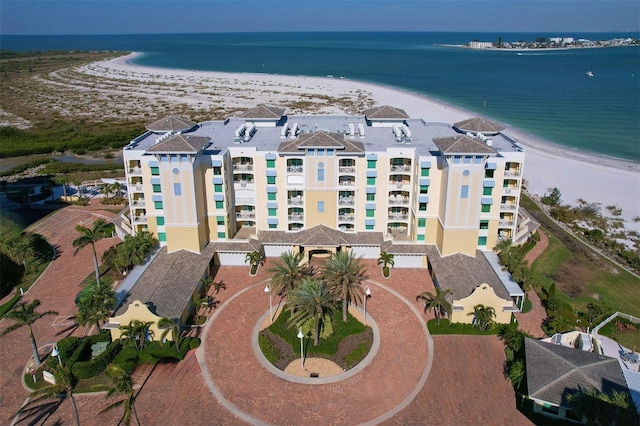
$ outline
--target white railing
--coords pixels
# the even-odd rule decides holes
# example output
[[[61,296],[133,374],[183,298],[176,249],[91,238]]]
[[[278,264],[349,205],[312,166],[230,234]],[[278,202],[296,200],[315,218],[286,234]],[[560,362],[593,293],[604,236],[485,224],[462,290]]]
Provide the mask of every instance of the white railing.
[[[341,215],[338,215],[338,221],[341,222],[352,222],[355,220],[355,216],[352,214],[345,214]]]
[[[505,170],[505,176],[510,177],[519,177],[521,176],[521,172],[518,170],[513,170],[515,171],[509,170]]]
[[[145,201],[143,200],[135,200],[132,202],[132,206],[135,208],[145,208]]]
[[[355,180],[342,180],[344,181],[340,181],[340,185],[343,186],[351,186],[355,185]]]
[[[304,170],[302,165],[292,165],[287,167],[287,172],[290,173],[302,173],[303,171]]]
[[[339,205],[342,205],[351,206],[355,204],[354,198],[351,196],[349,197],[340,197],[339,200]]]
[[[514,221],[512,220],[499,220],[499,226],[506,227],[510,227],[514,225]]]
[[[303,221],[304,219],[304,214],[300,213],[296,213],[298,214],[292,214],[288,215],[288,220],[291,221]]]
[[[136,167],[134,168],[130,168],[128,172],[129,172],[130,175],[138,175],[142,174],[142,171],[140,167]]]
[[[253,164],[233,164],[233,170],[236,171],[253,171],[254,167],[253,168]]]
[[[403,196],[397,196],[395,197],[391,197],[388,199],[388,203],[392,205],[404,205],[409,204],[409,197],[407,196],[401,197]]]
[[[147,223],[147,219],[146,215],[142,215],[140,216],[134,216],[134,218],[133,223],[138,224],[145,224]]]
[[[502,210],[512,211],[516,209],[516,205],[514,204],[501,204],[500,207],[501,211]]]
[[[303,201],[302,197],[293,197],[288,199],[288,204],[291,205],[303,205],[304,203],[304,199]]]
[[[400,213],[389,213],[388,215],[388,219],[391,220],[401,220],[405,221],[409,218],[408,214]]]
[[[355,166],[340,166],[339,168],[339,172],[342,173],[355,173]]]
[[[143,185],[133,185],[129,187],[129,189],[135,192],[143,192]]]
[[[245,188],[249,186],[247,185],[251,185],[255,182],[251,181],[248,181],[240,180],[238,181],[234,181],[234,183],[242,188]]]
[[[255,205],[255,198],[245,197],[238,197],[240,198],[236,198],[236,205],[249,204],[253,205],[254,203]]]
[[[400,172],[409,171],[411,170],[411,166],[409,165],[393,165],[390,167],[390,171],[393,172]]]
[[[239,220],[248,219],[254,219],[255,217],[255,212],[249,211],[241,211],[236,213],[236,219],[241,219]]]

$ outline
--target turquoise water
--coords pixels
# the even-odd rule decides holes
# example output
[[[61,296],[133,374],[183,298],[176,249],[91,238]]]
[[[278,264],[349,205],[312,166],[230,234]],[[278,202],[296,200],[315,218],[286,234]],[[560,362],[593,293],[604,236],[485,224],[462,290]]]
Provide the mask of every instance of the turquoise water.
[[[437,44],[461,44],[475,39],[493,41],[500,37],[505,41],[532,40],[540,36],[567,36],[596,40],[627,36],[639,38],[639,34],[503,34],[427,33],[228,33],[222,34],[142,35],[118,36],[2,36],[2,48],[20,50],[70,49],[139,51],[145,54],[136,60],[137,64],[167,68],[320,76],[331,75],[384,84],[428,95],[503,122],[557,144],[579,150],[640,162],[640,46],[614,48],[529,52],[519,55],[514,51],[479,51],[441,46]],[[586,77],[586,71],[593,71],[594,77]]]

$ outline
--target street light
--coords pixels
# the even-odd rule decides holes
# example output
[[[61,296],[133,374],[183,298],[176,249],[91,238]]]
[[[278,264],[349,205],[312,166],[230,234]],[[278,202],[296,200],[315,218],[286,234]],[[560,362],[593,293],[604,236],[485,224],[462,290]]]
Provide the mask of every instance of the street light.
[[[297,335],[297,336],[300,340],[301,344],[301,365],[304,370],[304,353],[303,340],[304,334],[302,333],[301,326]]]
[[[264,291],[265,293],[269,293],[269,304],[270,310],[269,308],[270,316],[270,320],[271,324],[273,322],[272,305],[272,298],[271,289],[268,283],[265,286]]]
[[[61,359],[60,355],[60,352],[57,346],[57,343],[55,343],[51,355],[58,358],[59,364],[61,367],[62,365]]]
[[[364,323],[365,327],[367,325],[366,318],[366,309],[367,299],[372,296],[370,295],[372,294],[369,287],[367,286],[365,286],[365,290],[364,307]]]

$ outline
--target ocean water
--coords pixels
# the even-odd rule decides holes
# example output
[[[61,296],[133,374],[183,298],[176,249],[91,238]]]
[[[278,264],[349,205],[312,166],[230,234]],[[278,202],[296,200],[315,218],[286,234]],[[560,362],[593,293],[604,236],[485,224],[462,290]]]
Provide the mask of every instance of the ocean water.
[[[469,33],[222,33],[166,35],[86,36],[3,36],[1,42],[3,49],[24,50],[66,49],[136,51],[145,53],[134,62],[148,66],[200,70],[342,77],[388,85],[424,94],[502,122],[556,144],[577,150],[640,162],[640,46],[612,48],[525,52],[505,51],[480,51],[443,46],[449,44],[462,44],[472,40],[493,41],[500,37],[505,41],[531,41],[540,36],[563,36],[596,40],[625,37],[640,38],[640,34],[580,33],[561,34]],[[585,76],[587,71],[593,71],[594,77]]]

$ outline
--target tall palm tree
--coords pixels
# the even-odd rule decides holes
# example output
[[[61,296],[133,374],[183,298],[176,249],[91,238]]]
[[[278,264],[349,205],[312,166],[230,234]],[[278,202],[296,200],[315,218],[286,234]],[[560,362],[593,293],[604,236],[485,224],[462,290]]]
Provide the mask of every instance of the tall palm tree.
[[[179,340],[180,332],[178,322],[168,318],[162,318],[158,323],[158,328],[162,330],[161,338],[161,342],[164,342],[169,333],[171,333],[172,339],[175,345],[176,351],[179,352]]]
[[[322,275],[324,279],[329,285],[337,296],[342,299],[342,305],[343,321],[347,323],[348,304],[352,302],[356,304],[362,302],[362,297],[364,293],[361,283],[365,278],[365,267],[361,262],[361,258],[356,258],[352,252],[348,251],[340,251],[333,254],[330,259],[326,262]]]
[[[100,283],[100,277],[98,265],[98,260],[95,245],[96,242],[106,237],[106,232],[108,224],[104,219],[98,219],[93,224],[93,228],[88,228],[78,224],[75,229],[82,235],[72,242],[72,246],[77,248],[74,252],[74,256],[82,249],[90,245],[92,249],[96,278],[96,282]]]
[[[490,306],[486,306],[482,304],[477,304],[479,305],[474,306],[474,312],[467,314],[474,316],[474,321],[482,331],[486,330],[488,326],[494,322],[493,319],[496,316],[494,308]]]
[[[425,314],[428,309],[433,309],[437,325],[439,325],[439,319],[445,312],[450,319],[452,311],[451,303],[446,300],[446,296],[452,292],[451,288],[443,291],[440,288],[436,287],[436,294],[426,291],[416,297],[416,301],[423,300],[424,302],[424,308]]]
[[[310,277],[311,273],[309,268],[305,266],[299,266],[304,256],[301,252],[294,254],[290,251],[281,254],[279,261],[274,262],[274,265],[267,270],[272,274],[270,281],[271,290],[274,294],[278,294],[284,297],[291,291],[306,277]]]
[[[48,315],[58,315],[58,312],[52,311],[48,311],[41,313],[36,311],[36,308],[40,306],[40,301],[36,299],[30,303],[21,302],[4,316],[17,322],[2,331],[1,335],[7,334],[24,326],[28,327],[35,365],[38,366],[41,364],[41,360],[39,356],[37,344],[33,333],[32,326],[38,319]]]
[[[389,266],[393,266],[395,262],[394,261],[394,255],[383,251],[380,255],[378,259],[377,263],[382,265],[383,270],[383,274],[384,274],[386,278],[389,274]]]
[[[110,315],[115,305],[116,299],[112,283],[108,280],[104,280],[103,282],[99,283],[92,281],[82,293],[81,297],[77,304],[78,312],[76,318],[77,322],[81,325],[85,325],[91,323],[95,323],[97,330],[100,330],[100,321],[105,321]]]
[[[314,342],[314,346],[319,346],[319,341],[320,331],[324,325],[325,317],[328,313],[332,312],[336,305],[336,300],[329,286],[321,281],[306,276],[302,281],[299,287],[290,292],[287,299],[292,312],[288,322],[291,327],[299,327],[300,324],[311,319],[313,320],[314,330],[313,334]]]
[[[146,322],[138,320],[133,320],[127,325],[121,326],[120,328],[122,332],[120,339],[126,344],[132,345],[138,351],[144,348],[146,342],[153,339],[154,333],[149,329],[153,322]]]
[[[56,399],[62,398],[63,395],[68,398],[72,406],[76,426],[79,426],[79,417],[76,404],[73,393],[78,380],[73,375],[69,366],[57,364],[51,367],[55,378],[55,384],[49,384],[32,392],[31,394],[31,398],[27,404],[22,407],[20,411],[24,411],[25,408],[43,400]]]
[[[100,413],[106,412],[121,406],[123,407],[123,416],[118,424],[122,423],[128,426],[134,418],[136,425],[140,424],[135,407],[135,393],[133,381],[131,377],[126,371],[116,364],[110,364],[105,371],[105,374],[112,379],[112,385],[94,385],[93,389],[99,391],[106,391],[106,400],[117,395],[124,395],[125,398],[112,403],[100,411]]]

